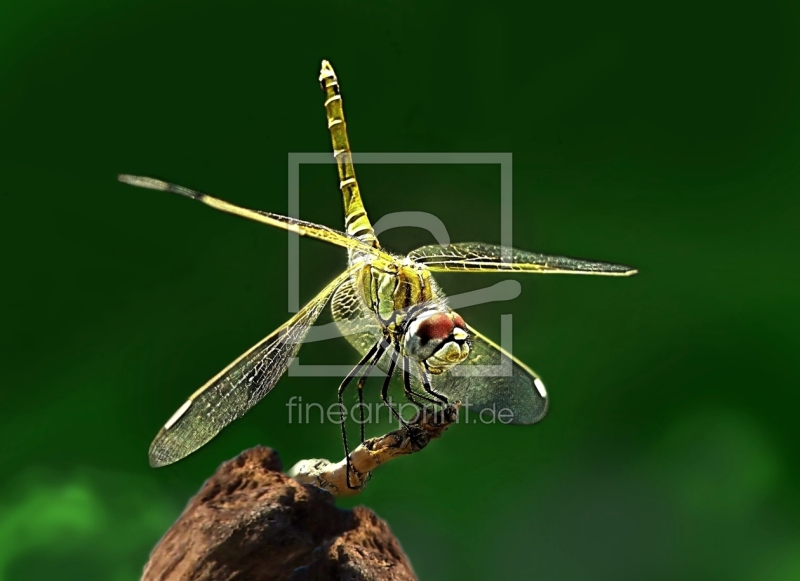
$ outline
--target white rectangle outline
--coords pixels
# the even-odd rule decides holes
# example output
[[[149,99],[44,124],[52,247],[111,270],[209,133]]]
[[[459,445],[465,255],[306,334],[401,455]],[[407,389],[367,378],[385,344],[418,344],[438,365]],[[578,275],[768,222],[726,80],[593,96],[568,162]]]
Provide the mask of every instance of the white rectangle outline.
[[[512,173],[513,153],[465,152],[364,152],[352,154],[354,165],[379,164],[412,165],[450,164],[457,165],[486,165],[499,164],[501,168],[500,184],[501,196],[501,210],[500,214],[502,257],[503,261],[511,261],[511,250],[513,244],[512,193]],[[288,216],[300,219],[300,165],[305,164],[336,164],[332,152],[289,152],[288,157]],[[289,232],[288,240],[288,309],[291,314],[300,311],[299,272],[299,236]],[[352,366],[318,365],[301,365],[297,356],[291,363],[287,371],[288,375],[297,377],[334,375],[344,377],[352,370]],[[512,316],[501,314],[501,347],[512,355]],[[498,375],[505,376],[511,374],[510,361],[503,357],[499,366],[478,366],[470,371],[480,373],[484,367],[503,370]]]

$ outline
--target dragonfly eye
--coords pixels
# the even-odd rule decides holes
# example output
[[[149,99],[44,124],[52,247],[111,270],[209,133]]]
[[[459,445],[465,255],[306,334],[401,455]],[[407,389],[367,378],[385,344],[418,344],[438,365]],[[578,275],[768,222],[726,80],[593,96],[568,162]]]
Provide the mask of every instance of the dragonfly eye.
[[[450,367],[465,360],[469,354],[469,334],[462,318],[454,312],[428,311],[417,316],[408,326],[404,338],[404,349],[406,354],[424,363],[431,373],[437,374],[441,373]]]

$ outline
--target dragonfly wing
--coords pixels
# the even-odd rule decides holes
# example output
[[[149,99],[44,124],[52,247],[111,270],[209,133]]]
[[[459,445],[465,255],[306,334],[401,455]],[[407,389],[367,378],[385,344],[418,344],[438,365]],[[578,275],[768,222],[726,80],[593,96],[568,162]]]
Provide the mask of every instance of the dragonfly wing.
[[[549,400],[544,386],[537,374],[520,361],[468,325],[471,336],[471,349],[469,358],[442,374],[431,376],[431,387],[452,400],[459,401],[472,412],[491,411],[497,422],[517,424],[532,424],[541,420],[548,412]],[[484,414],[481,419],[489,420],[489,414]]]
[[[547,414],[548,400],[544,385],[536,374],[530,368],[474,329],[468,326],[471,337],[471,349],[469,358],[442,374],[430,376],[432,388],[454,401],[459,400],[473,412],[492,410],[500,421],[517,424],[531,424],[539,421]],[[341,332],[363,357],[382,336],[381,327],[360,299],[350,279],[338,287],[332,301],[333,316]],[[412,369],[412,383],[415,390],[421,393],[422,387],[417,373]],[[389,365],[389,357],[382,357],[377,366],[386,373]],[[510,410],[499,415],[503,409]]]
[[[535,373],[530,368],[474,329],[468,326],[471,337],[471,351],[468,359],[440,375],[430,375],[430,382],[433,389],[447,396],[452,401],[460,401],[473,412],[492,410],[501,421],[517,424],[531,424],[539,421],[547,414],[548,400],[544,385]],[[352,281],[348,280],[337,288],[332,301],[333,317],[341,332],[361,355],[365,355],[382,336],[382,328],[358,296]],[[417,392],[423,391],[416,366],[412,366],[412,385]],[[389,357],[382,357],[377,366],[385,372],[389,369]],[[502,409],[510,410],[498,416]]]
[[[264,211],[247,209],[191,189],[154,178],[123,174],[118,176],[119,181],[137,187],[175,193],[201,202],[215,209],[286,230],[302,236],[306,236],[317,239],[355,251],[391,260],[392,257],[378,249],[352,236],[325,226]]]
[[[268,393],[284,373],[299,349],[303,339],[337,287],[351,275],[349,270],[338,277],[280,328],[254,346],[193,394],[178,410],[159,432],[151,445],[149,453],[150,464],[155,467],[170,464],[185,457],[207,443],[226,426],[243,415]]]
[[[375,317],[365,306],[356,291],[354,281],[351,279],[344,282],[337,288],[332,300],[332,311],[334,320],[341,333],[363,357],[382,336],[382,329]],[[382,365],[382,369],[386,370]]]
[[[444,246],[434,245],[422,247],[409,253],[408,258],[419,264],[423,264],[433,271],[478,272],[499,272],[508,271],[542,273],[562,273],[619,276],[628,276],[636,274],[636,270],[627,266],[602,262],[583,260],[535,253],[483,243],[461,243]]]

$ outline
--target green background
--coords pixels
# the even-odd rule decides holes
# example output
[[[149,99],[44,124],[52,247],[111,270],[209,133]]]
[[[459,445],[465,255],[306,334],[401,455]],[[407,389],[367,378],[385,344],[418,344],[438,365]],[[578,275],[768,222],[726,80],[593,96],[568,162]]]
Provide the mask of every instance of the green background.
[[[0,580],[70,579],[116,581],[137,579],[149,551],[218,464],[257,443],[277,448],[287,466],[304,457],[342,457],[337,425],[287,425],[286,403],[293,394],[328,405],[335,401],[336,378],[285,377],[267,399],[200,452],[173,466],[154,471],[147,465],[147,447],[158,429],[193,390],[287,318],[287,235],[167,194],[130,188],[114,181],[120,172],[157,176],[250,207],[287,212],[287,153],[331,150],[317,78],[321,58],[330,58],[340,77],[353,150],[377,152],[512,152],[515,247],[629,264],[641,269],[634,279],[522,276],[519,299],[464,309],[468,322],[498,340],[500,314],[512,312],[515,354],[543,375],[552,398],[550,415],[537,427],[457,425],[422,453],[381,467],[362,496],[341,506],[365,503],[391,524],[421,578],[656,579],[800,579],[800,513],[797,354],[798,350],[797,221],[800,204],[800,7],[793,2],[719,3],[569,2],[530,6],[508,2],[235,2],[5,0],[0,8],[0,238],[3,250],[0,443]],[[487,166],[364,166],[358,174],[371,217],[409,210],[430,212],[443,219],[453,240],[500,242],[499,168]],[[316,166],[301,171],[301,217],[341,229],[341,202],[333,166]],[[345,265],[342,250],[301,239],[301,300],[308,300]],[[309,344],[300,354],[303,364],[352,363],[358,358],[346,341]],[[421,229],[387,231],[385,245],[404,252],[433,240]],[[452,274],[438,280],[451,295],[508,278]]]

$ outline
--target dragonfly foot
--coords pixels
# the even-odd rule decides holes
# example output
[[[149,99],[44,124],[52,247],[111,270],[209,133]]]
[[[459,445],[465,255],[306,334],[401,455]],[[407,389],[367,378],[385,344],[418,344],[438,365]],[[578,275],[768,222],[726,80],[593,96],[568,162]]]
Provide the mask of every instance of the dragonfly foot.
[[[417,424],[406,426],[406,433],[411,445],[412,452],[416,452],[426,447],[430,440],[428,433]]]

